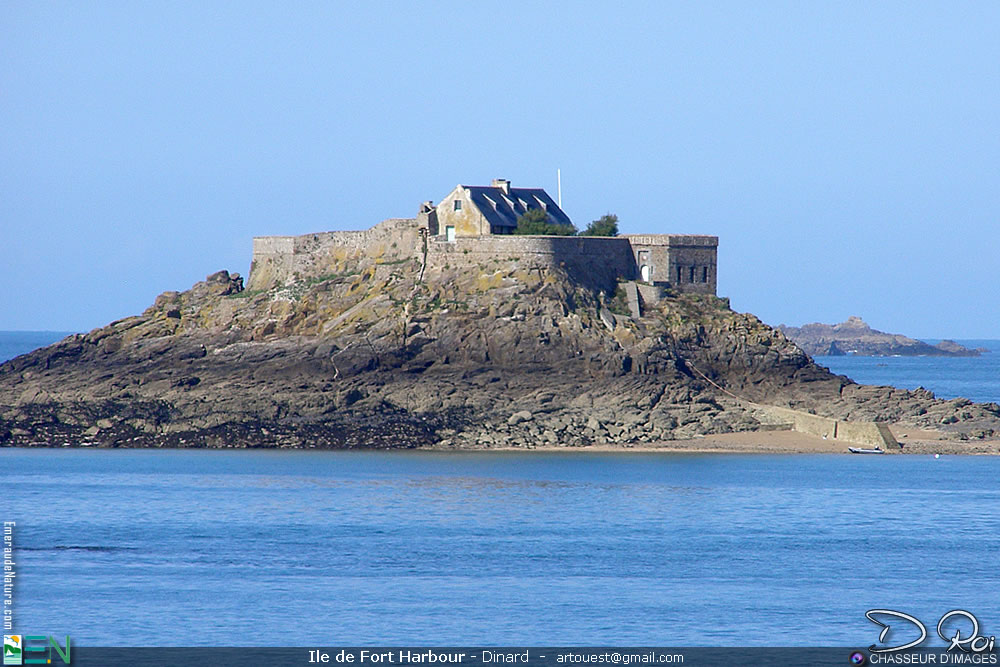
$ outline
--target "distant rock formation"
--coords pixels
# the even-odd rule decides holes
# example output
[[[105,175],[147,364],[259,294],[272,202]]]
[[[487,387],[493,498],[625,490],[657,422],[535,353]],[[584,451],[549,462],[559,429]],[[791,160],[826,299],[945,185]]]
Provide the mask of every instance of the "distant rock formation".
[[[851,316],[843,323],[832,325],[817,323],[807,324],[799,328],[781,325],[777,328],[810,356],[841,356],[850,354],[861,356],[924,356],[975,357],[986,351],[984,348],[970,349],[948,339],[934,345],[901,335],[882,332],[873,329],[859,317]]]

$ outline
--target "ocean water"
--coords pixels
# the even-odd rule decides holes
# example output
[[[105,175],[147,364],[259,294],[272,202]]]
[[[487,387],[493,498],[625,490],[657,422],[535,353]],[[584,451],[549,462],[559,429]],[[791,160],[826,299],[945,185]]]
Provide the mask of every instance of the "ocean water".
[[[817,363],[828,368],[835,373],[846,375],[858,383],[894,386],[907,389],[915,389],[921,386],[934,392],[937,397],[948,399],[962,397],[978,402],[1000,402],[1000,340],[962,340],[958,342],[970,348],[983,347],[991,351],[978,357],[949,358],[941,357],[872,357],[850,356],[819,356],[814,358]]]
[[[3,521],[16,521],[13,537],[17,574],[14,617],[20,631],[70,635],[76,645],[715,645],[870,645],[880,629],[864,618],[868,609],[887,608],[913,614],[932,630],[942,614],[956,607],[974,612],[987,635],[1000,630],[1000,573],[995,565],[1000,546],[1000,458],[974,458],[556,453],[0,450]]]
[[[0,331],[0,363],[26,353],[53,343],[69,335],[71,332],[29,331]]]

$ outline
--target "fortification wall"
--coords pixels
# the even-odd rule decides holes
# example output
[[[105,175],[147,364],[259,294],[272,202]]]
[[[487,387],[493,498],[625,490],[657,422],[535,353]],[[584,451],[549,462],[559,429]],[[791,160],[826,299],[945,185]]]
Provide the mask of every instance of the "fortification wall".
[[[326,232],[298,236],[266,237],[254,237],[254,251],[247,288],[253,290],[264,290],[308,278],[334,274],[365,267],[376,262],[417,256],[420,240],[415,219],[387,219],[367,230]]]
[[[492,260],[516,260],[528,268],[562,268],[586,287],[614,293],[617,281],[642,279],[638,266],[647,264],[647,280],[661,289],[667,285],[680,291],[715,294],[716,237],[677,235],[635,235],[616,237],[518,236],[460,236],[452,242],[432,236],[427,239],[427,268],[483,264]],[[391,218],[367,230],[326,232],[296,236],[259,237],[254,239],[254,252],[247,289],[264,290],[302,280],[362,269],[375,262],[408,258],[423,259],[424,240],[419,232],[432,224],[428,213],[418,218]],[[646,303],[655,303],[661,293],[648,290],[642,294]]]
[[[530,268],[564,268],[579,282],[590,288],[614,292],[616,281],[634,279],[636,269],[630,244],[626,238],[616,237],[519,236],[485,236],[481,237],[458,237],[452,243],[435,239],[430,241],[428,251],[428,267],[457,266],[481,264],[493,259],[516,260]]]
[[[647,282],[668,285],[678,291],[714,295],[717,290],[717,255],[718,237],[704,235],[649,234],[634,234],[623,237],[629,240],[633,250],[638,273],[638,279]]]

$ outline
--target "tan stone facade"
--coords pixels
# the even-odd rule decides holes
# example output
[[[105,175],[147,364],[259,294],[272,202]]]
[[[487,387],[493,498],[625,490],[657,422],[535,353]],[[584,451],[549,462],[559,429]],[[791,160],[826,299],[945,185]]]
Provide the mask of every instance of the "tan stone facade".
[[[528,210],[543,209],[552,224],[571,224],[568,217],[542,189],[512,188],[509,181],[498,179],[490,186],[458,186],[438,204],[423,202],[416,218],[387,220],[365,231],[328,232],[292,237],[255,237],[254,254],[247,288],[260,290],[343,272],[347,266],[415,258],[426,268],[438,265],[460,266],[481,264],[492,259],[517,260],[529,266],[563,268],[580,283],[614,293],[616,281],[637,281],[638,291],[645,303],[655,302],[666,290],[716,295],[718,237],[702,235],[637,234],[612,237],[550,236],[512,236],[518,217]]]
[[[477,186],[459,185],[443,198],[435,209],[437,224],[437,235],[452,243],[456,238],[514,234],[519,218],[531,210],[542,210],[550,224],[572,226],[571,220],[542,188],[514,188],[507,179],[494,179],[490,186]]]

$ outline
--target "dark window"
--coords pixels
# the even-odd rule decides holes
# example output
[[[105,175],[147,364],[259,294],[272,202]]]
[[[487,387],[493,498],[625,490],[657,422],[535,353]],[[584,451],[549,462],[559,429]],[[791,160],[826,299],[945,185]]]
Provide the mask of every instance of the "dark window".
[[[707,266],[703,266],[702,269],[702,281],[703,283],[707,283],[708,275],[708,270]]]
[[[679,265],[677,268],[677,282],[680,283],[682,282],[682,269]]]
[[[454,201],[454,211],[458,211],[462,210],[462,201],[457,199],[455,200]]]
[[[693,265],[689,270],[689,282],[695,282],[695,268]]]

